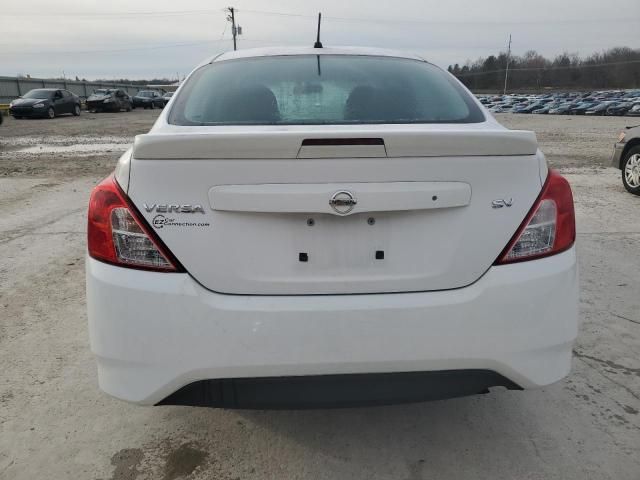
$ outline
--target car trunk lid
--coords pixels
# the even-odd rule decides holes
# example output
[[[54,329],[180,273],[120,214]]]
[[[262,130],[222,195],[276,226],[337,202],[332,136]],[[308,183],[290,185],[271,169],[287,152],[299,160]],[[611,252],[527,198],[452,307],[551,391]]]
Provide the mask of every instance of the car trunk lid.
[[[128,195],[165,243],[196,280],[208,289],[222,293],[276,295],[339,294],[426,291],[459,288],[473,283],[489,268],[519,226],[541,189],[537,144],[534,134],[484,126],[454,125],[389,126],[308,128],[248,127],[198,127],[198,134],[179,127],[136,137]],[[507,208],[491,208],[494,200],[506,200]],[[201,205],[205,213],[191,207]]]

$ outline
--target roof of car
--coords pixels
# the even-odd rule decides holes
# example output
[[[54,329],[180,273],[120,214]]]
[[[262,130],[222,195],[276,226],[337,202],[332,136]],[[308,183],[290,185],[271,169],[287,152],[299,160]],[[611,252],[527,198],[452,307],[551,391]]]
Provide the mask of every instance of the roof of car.
[[[380,56],[404,58],[425,61],[422,57],[411,53],[400,51],[379,48],[359,47],[354,47],[346,46],[344,47],[327,47],[323,48],[303,47],[270,47],[247,49],[243,49],[235,51],[231,51],[214,56],[204,63],[209,63],[244,58],[249,58],[271,56],[310,55],[351,55],[374,56]]]

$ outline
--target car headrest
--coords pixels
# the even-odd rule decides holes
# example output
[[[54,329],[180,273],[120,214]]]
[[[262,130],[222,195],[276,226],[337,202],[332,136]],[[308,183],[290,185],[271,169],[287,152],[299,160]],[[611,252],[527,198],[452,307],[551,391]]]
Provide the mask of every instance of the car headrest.
[[[263,85],[253,85],[235,89],[221,100],[216,111],[213,121],[234,122],[277,122],[281,118],[276,97],[270,89]]]
[[[364,121],[369,120],[373,120],[376,115],[377,108],[375,104],[376,97],[376,93],[374,88],[370,86],[357,86],[350,92],[345,105],[345,120],[360,120]]]
[[[368,86],[357,86],[350,92],[345,105],[345,119],[353,121],[387,122],[394,122],[411,121],[416,119],[415,99],[411,93],[411,89],[405,89],[398,87],[394,87],[381,89]]]

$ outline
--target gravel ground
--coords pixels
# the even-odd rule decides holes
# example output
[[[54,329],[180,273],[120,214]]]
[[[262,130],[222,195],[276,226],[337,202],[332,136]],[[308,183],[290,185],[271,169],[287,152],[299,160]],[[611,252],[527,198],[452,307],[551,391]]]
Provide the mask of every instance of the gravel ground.
[[[7,119],[0,129],[0,178],[4,176],[18,177],[29,176],[55,177],[65,181],[72,177],[89,176],[97,178],[110,172],[119,155],[127,149],[134,136],[148,131],[158,114],[159,110],[145,110],[137,109],[131,112],[109,113],[92,113],[84,111],[80,117],[62,116],[53,120],[43,119],[25,119],[21,120]]]
[[[136,407],[108,397],[97,389],[95,366],[88,347],[84,293],[85,211],[90,188],[112,169],[120,151],[124,151],[134,134],[146,132],[158,112],[137,110],[126,114],[91,114],[47,120],[7,120],[0,129],[0,361],[4,368],[0,381],[0,478],[13,480],[42,478],[122,480],[145,479],[382,479],[405,480],[438,479],[640,479],[640,223],[640,199],[624,192],[619,172],[607,166],[612,143],[628,119],[518,115],[498,116],[507,127],[536,130],[549,162],[569,176],[576,199],[581,277],[581,328],[570,377],[543,390],[520,392],[497,391],[487,395],[412,405],[344,410],[287,412],[231,411],[177,407]]]

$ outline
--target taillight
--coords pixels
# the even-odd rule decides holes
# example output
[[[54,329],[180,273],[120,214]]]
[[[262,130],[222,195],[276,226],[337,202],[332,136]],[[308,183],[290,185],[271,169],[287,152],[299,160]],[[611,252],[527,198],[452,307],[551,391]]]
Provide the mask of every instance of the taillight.
[[[149,270],[171,272],[184,271],[179,263],[168,250],[157,236],[151,230],[112,176],[111,175],[94,188],[91,194],[88,213],[88,253],[94,259],[121,266]]]
[[[567,180],[554,170],[550,170],[545,184],[539,197],[514,236],[498,258],[495,264],[505,264],[541,258],[559,253],[568,249],[574,244],[576,235],[574,207],[571,189]]]

